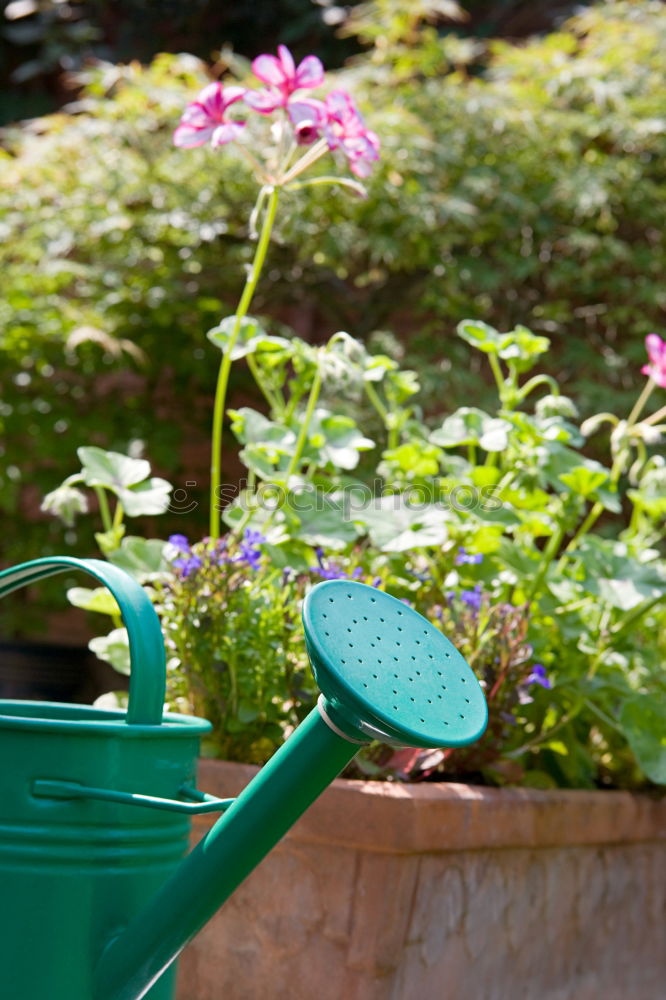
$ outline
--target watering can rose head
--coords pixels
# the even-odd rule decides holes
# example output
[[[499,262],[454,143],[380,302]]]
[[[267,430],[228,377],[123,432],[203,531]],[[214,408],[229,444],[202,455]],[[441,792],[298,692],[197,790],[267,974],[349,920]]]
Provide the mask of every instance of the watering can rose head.
[[[361,178],[369,176],[373,163],[379,159],[380,142],[377,135],[367,127],[353,99],[345,90],[335,90],[322,100],[297,95],[296,91],[307,91],[320,87],[324,82],[323,66],[317,57],[310,55],[296,65],[288,48],[280,44],[277,56],[265,54],[256,58],[252,65],[254,75],[266,86],[256,89],[225,85],[219,82],[208,84],[186,108],[174,133],[175,146],[190,148],[207,144],[217,147],[239,139],[262,183],[281,185],[291,182],[328,151],[340,150],[347,159],[352,173]],[[247,122],[237,114],[241,107],[265,116],[277,114],[279,118],[277,133],[279,150],[273,169],[259,163],[242,141]],[[302,146],[312,147],[294,163],[294,156]]]

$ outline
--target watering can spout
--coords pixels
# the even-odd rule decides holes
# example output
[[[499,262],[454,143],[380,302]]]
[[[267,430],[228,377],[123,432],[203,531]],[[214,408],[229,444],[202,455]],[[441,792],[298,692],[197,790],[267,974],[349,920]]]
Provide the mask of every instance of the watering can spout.
[[[316,798],[350,761],[359,748],[328,727],[316,707],[181,864],[173,876],[105,951],[96,970],[96,1000],[139,1000],[177,957],[182,949]]]
[[[105,950],[95,972],[95,1000],[140,1000],[226,899],[357,753],[359,746],[377,738],[394,745],[421,747],[460,746],[476,740],[484,731],[488,713],[482,691],[464,659],[436,628],[402,603],[365,585],[344,581],[322,583],[307,596],[303,615],[308,652],[322,696],[313,710],[181,864],[156,895]]]

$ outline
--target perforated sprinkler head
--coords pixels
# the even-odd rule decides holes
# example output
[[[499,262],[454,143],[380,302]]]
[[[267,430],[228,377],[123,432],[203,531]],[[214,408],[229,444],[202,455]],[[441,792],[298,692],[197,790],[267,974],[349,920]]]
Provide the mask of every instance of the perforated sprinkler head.
[[[372,587],[355,582],[338,580],[318,584],[306,597],[303,610],[306,643],[316,681],[322,691],[319,706],[324,719],[348,739],[365,742],[374,738],[393,745],[429,748],[463,746],[478,740],[487,725],[487,706],[480,685],[464,658],[444,635],[408,605]]]

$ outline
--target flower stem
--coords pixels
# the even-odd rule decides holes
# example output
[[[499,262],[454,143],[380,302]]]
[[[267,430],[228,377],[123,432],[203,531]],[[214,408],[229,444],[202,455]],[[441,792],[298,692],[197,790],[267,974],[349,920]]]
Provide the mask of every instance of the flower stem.
[[[657,410],[656,412],[645,418],[644,417],[643,423],[653,425],[657,423],[661,420],[666,417],[666,405]]]
[[[309,396],[305,414],[301,424],[300,431],[296,443],[286,474],[286,486],[289,487],[289,480],[295,471],[300,460],[307,440],[308,433],[314,412],[319,397],[322,381],[319,366],[316,371]]]
[[[495,354],[489,352],[488,358],[495,380],[500,398],[502,399],[504,388],[504,380],[499,361]]]
[[[562,542],[565,532],[564,523],[560,523],[555,529],[544,551],[541,563],[538,569],[532,585],[527,595],[526,602],[528,606],[537,595],[545,578],[548,568],[555,557]]]
[[[313,164],[328,151],[328,145],[325,139],[321,139],[307,150],[308,151],[279,179],[279,183],[283,185],[287,184],[298,176],[306,169]]]
[[[643,409],[649,397],[656,386],[656,382],[650,377],[647,381],[630,414],[627,420],[627,427],[631,427],[636,421]]]
[[[105,532],[112,532],[112,522],[108,502],[103,487],[95,487],[95,492],[97,496],[101,518]]]
[[[278,193],[277,188],[271,188],[268,196],[266,209],[258,242],[254,257],[235,316],[234,326],[222,358],[218,375],[214,408],[211,451],[210,526],[209,533],[212,540],[218,539],[220,534],[220,511],[218,507],[218,499],[221,480],[221,458],[223,423],[227,390],[233,350],[241,328],[242,319],[246,316],[263,267],[277,211]],[[261,191],[259,197],[263,197]]]
[[[580,541],[596,522],[603,512],[606,506],[597,500],[580,527],[565,549],[564,557],[577,546]],[[626,423],[627,432],[636,422],[656,384],[652,377],[648,379],[642,391],[630,413]],[[610,486],[616,486],[625,467],[626,459],[622,456],[620,459],[616,458],[611,468],[610,477]],[[561,562],[560,566],[561,570],[565,564]]]

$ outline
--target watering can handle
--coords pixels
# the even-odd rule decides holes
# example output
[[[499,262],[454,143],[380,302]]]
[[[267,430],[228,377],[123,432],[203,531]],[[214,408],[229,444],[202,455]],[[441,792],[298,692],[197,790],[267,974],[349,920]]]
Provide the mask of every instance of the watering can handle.
[[[128,724],[161,725],[166,683],[166,666],[164,644],[159,619],[147,595],[141,586],[126,572],[104,561],[93,559],[82,559],[66,556],[55,556],[29,561],[0,572],[0,597],[49,576],[72,570],[79,570],[90,574],[110,591],[119,606],[123,622],[128,632],[131,664],[129,698],[126,720]]]

